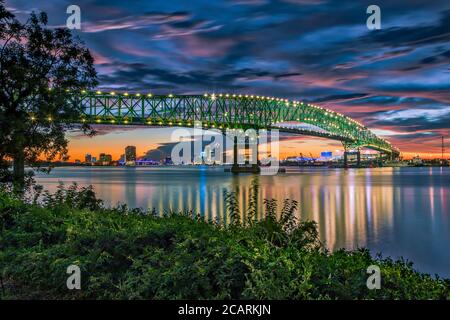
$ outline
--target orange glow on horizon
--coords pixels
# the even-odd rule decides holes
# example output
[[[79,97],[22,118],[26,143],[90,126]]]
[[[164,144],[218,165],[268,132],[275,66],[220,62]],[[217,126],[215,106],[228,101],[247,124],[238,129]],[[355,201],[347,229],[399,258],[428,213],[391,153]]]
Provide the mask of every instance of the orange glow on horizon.
[[[137,150],[137,156],[141,157],[145,155],[147,151],[153,150],[165,144],[170,143],[171,134],[175,128],[137,128],[127,127],[113,130],[107,129],[100,134],[93,137],[82,136],[77,133],[68,134],[69,143],[68,148],[69,161],[73,162],[76,160],[84,161],[86,153],[98,159],[100,153],[112,154],[113,160],[118,160],[124,152],[125,147],[131,145],[136,146]],[[330,151],[336,154],[338,150],[341,154],[343,150],[342,144],[338,141],[315,137],[303,136],[298,136],[280,137],[280,159],[284,159],[288,157],[296,157],[302,154],[305,157],[319,157],[321,152]],[[441,152],[414,152],[400,148],[402,158],[408,160],[418,155],[423,159],[441,159]],[[446,152],[443,158],[450,159],[450,153]],[[361,152],[366,152],[365,149]]]

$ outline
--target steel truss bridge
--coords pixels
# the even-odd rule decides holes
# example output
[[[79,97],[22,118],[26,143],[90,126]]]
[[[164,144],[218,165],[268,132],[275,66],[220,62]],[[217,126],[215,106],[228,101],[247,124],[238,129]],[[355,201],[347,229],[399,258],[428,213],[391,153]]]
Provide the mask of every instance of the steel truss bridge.
[[[279,98],[249,95],[233,94],[175,95],[159,95],[132,93],[98,92],[83,91],[73,97],[73,103],[83,111],[83,117],[73,122],[96,124],[112,124],[158,126],[176,126],[191,127],[196,123],[200,122],[203,128],[213,128],[225,131],[227,129],[277,129],[281,132],[286,132],[327,138],[341,141],[346,150],[352,149],[369,148],[394,157],[399,156],[399,150],[395,148],[386,140],[377,136],[362,124],[342,114],[311,104]]]

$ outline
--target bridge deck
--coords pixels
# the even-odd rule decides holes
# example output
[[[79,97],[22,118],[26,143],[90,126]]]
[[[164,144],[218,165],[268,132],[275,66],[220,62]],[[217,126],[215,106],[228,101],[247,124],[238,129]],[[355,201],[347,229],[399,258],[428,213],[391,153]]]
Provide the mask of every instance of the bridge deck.
[[[341,141],[349,148],[367,147],[386,153],[398,153],[398,149],[392,147],[390,143],[384,139],[377,136],[362,124],[342,114],[310,104],[278,98],[248,95],[226,94],[182,95],[121,94],[113,93],[83,92],[79,95],[73,95],[73,102],[76,108],[80,108],[84,115],[80,122],[115,124],[133,124],[171,126],[193,126],[194,122],[201,122],[203,127],[223,129],[230,128],[242,128],[267,129],[276,128],[283,132],[289,132],[324,137]],[[305,124],[310,125],[312,129],[295,128],[295,124]]]

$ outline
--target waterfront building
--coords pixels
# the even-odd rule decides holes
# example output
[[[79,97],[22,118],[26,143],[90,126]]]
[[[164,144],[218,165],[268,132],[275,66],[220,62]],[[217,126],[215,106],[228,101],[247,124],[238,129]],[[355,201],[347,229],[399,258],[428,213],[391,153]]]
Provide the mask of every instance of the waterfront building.
[[[134,146],[127,146],[125,149],[125,164],[128,165],[135,165],[136,163],[136,147]]]
[[[101,153],[99,157],[99,161],[101,165],[110,165],[112,161],[112,156],[109,154]]]

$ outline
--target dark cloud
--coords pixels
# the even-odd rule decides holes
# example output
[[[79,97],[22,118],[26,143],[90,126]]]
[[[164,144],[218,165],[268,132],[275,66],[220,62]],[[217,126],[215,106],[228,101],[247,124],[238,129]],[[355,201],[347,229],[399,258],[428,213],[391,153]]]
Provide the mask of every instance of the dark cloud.
[[[83,32],[94,33],[115,30],[122,30],[127,29],[134,30],[147,28],[153,25],[158,25],[171,23],[173,24],[185,22],[189,17],[188,13],[184,12],[174,12],[169,14],[156,12],[152,12],[139,15],[134,15],[113,19],[90,21],[85,22],[83,25]]]
[[[351,93],[349,94],[345,94],[333,95],[320,98],[319,98],[314,101],[321,102],[326,102],[341,101],[339,102],[345,101],[349,101],[355,99],[366,97],[370,94],[364,93]]]
[[[170,157],[173,147],[178,143],[166,143],[159,145],[157,148],[149,150],[144,154],[143,158],[156,161],[164,160],[166,157]]]
[[[136,126],[114,125],[100,125],[94,124],[96,125],[92,125],[92,128],[95,132],[95,136],[100,136],[109,134],[113,133],[114,134],[118,134],[124,132],[137,130],[143,128],[147,128],[150,126]],[[74,128],[74,130],[70,133],[72,139],[82,139],[86,137],[86,135],[78,128]]]
[[[365,42],[374,42],[382,44],[384,46],[394,47],[407,46],[411,45],[415,46],[422,45],[428,45],[438,43],[444,44],[450,42],[450,34],[448,22],[450,19],[450,10],[446,10],[441,13],[440,19],[434,23],[426,24],[424,23],[417,25],[403,27],[399,26],[378,30],[376,33],[367,35],[361,38],[360,41]]]
[[[441,117],[431,120],[425,116],[421,116],[410,118],[397,118],[390,120],[386,120],[381,117],[379,118],[381,119],[371,122],[372,125],[379,128],[394,128],[401,131],[406,132],[420,132],[425,131],[430,133],[435,130],[439,131],[443,131],[448,130],[450,115],[450,111]]]

